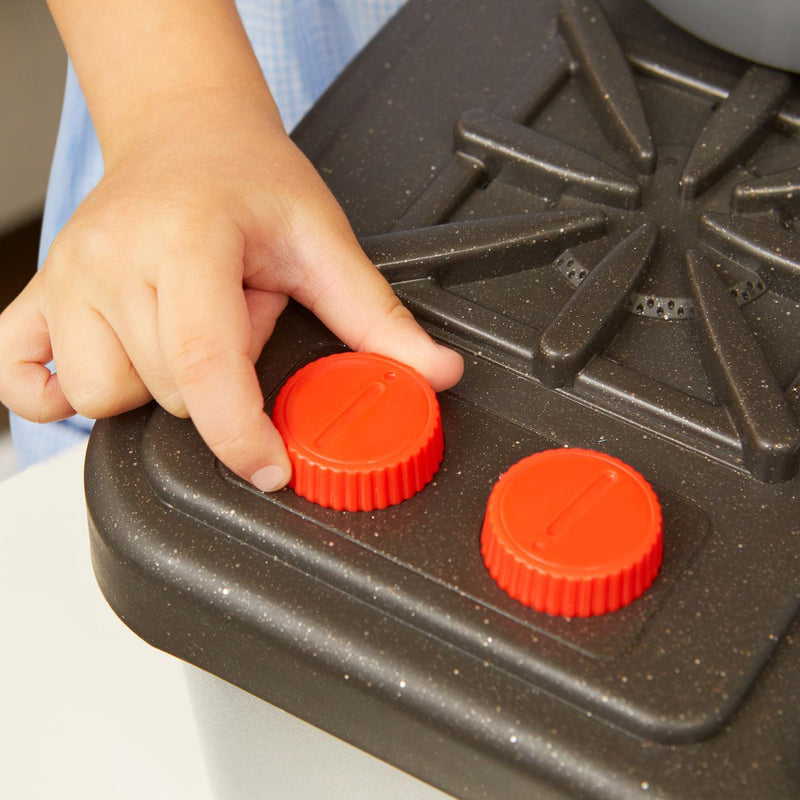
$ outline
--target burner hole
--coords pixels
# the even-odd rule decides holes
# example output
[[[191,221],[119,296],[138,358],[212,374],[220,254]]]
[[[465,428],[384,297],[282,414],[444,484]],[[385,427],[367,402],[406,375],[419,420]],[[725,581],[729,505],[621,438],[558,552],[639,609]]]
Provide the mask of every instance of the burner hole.
[[[756,288],[760,291],[761,291],[765,288],[764,287],[763,283],[759,281],[759,282],[756,283]]]
[[[746,285],[746,287],[750,289],[754,288],[754,285],[752,281],[748,280],[745,285]]]
[[[750,296],[748,292],[743,292],[742,297],[745,301],[749,300],[750,298]]]
[[[685,314],[685,310],[683,306],[678,306],[677,311],[678,316],[684,316]]]
[[[667,304],[667,307],[671,310],[673,310],[675,307],[675,301],[673,300],[669,300]]]
[[[569,258],[567,261],[567,266],[571,267],[574,263],[574,259],[573,258]]]
[[[648,308],[652,308],[655,306],[655,302],[654,298],[648,298],[646,302],[646,304]]]
[[[639,303],[636,307],[636,311],[641,314],[642,312],[643,314],[645,309],[643,304]]]
[[[570,269],[567,273],[568,278],[574,278],[576,274],[576,272],[573,268],[571,271]]]
[[[561,256],[557,258],[556,263],[558,266],[562,266],[564,264],[564,260],[563,256]]]
[[[662,306],[660,306],[656,309],[656,313],[660,316],[664,314],[664,310]]]
[[[586,270],[582,270],[578,273],[578,277],[581,279],[585,278],[587,273]]]

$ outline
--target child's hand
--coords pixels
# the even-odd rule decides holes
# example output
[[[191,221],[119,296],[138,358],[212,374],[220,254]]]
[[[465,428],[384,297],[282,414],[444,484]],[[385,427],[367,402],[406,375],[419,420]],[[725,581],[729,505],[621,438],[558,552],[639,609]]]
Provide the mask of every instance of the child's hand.
[[[191,417],[211,450],[234,471],[266,491],[282,487],[291,475],[282,440],[263,410],[263,400],[253,366],[290,295],[309,308],[352,349],[378,352],[415,366],[438,391],[457,382],[463,367],[460,356],[432,342],[362,253],[340,208],[310,164],[291,142],[276,119],[226,94],[213,92],[196,100],[177,100],[144,122],[107,163],[106,175],[54,242],[43,268],[0,318],[0,400],[21,416],[44,423],[77,413],[99,418],[132,409],[153,398],[174,415]],[[58,373],[51,376],[45,365],[53,355]]]

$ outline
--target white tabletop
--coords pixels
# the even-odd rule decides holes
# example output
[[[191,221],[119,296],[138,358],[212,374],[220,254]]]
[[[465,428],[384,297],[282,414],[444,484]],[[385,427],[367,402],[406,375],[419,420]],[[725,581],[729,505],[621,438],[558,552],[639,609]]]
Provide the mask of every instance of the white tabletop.
[[[90,563],[82,478],[83,448],[76,449],[0,483],[0,720],[0,796],[11,798],[70,798],[114,800],[208,800],[210,796],[180,662],[148,645],[131,633],[109,609],[96,585]]]

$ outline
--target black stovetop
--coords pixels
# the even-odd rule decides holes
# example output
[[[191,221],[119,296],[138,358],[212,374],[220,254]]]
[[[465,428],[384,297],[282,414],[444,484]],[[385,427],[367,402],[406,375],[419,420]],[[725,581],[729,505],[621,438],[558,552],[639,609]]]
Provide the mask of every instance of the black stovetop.
[[[537,791],[575,797],[788,797],[800,794],[795,743],[800,735],[800,663],[794,637],[800,594],[800,508],[797,502],[800,422],[800,96],[788,75],[740,61],[688,37],[639,1],[412,0],[321,100],[294,134],[345,208],[365,249],[431,334],[465,354],[465,379],[440,397],[447,453],[434,483],[409,501],[381,512],[351,514],[318,508],[288,491],[264,497],[215,463],[190,424],[151,407],[96,427],[87,466],[87,488],[97,576],[113,607],[145,638],[456,794],[470,799]],[[584,620],[553,618],[523,607],[495,586],[482,564],[478,545],[486,498],[500,474],[526,454],[564,445],[603,450],[628,462],[652,482],[665,512],[662,572],[645,596],[616,613]],[[268,408],[289,373],[340,346],[309,314],[293,306],[281,321],[258,366]]]

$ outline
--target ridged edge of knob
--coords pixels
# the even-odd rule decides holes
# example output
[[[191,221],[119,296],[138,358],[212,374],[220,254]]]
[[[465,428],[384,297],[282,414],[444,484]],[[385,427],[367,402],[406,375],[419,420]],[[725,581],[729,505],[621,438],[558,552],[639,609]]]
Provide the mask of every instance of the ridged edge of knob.
[[[516,600],[539,611],[557,616],[574,617],[598,616],[626,606],[642,595],[652,584],[659,571],[663,555],[662,517],[657,497],[649,483],[641,475],[642,488],[653,500],[657,515],[653,522],[657,527],[651,546],[627,566],[603,576],[588,576],[576,577],[555,575],[525,561],[505,546],[500,537],[498,488],[501,482],[523,468],[524,460],[506,472],[497,483],[489,499],[481,534],[481,551],[485,565],[498,586]],[[617,463],[627,471],[635,471],[619,459],[605,455],[606,459]]]
[[[289,486],[298,494],[319,505],[337,510],[358,511],[369,511],[381,509],[397,504],[413,496],[428,484],[436,473],[443,458],[444,439],[438,403],[430,437],[422,444],[417,452],[395,464],[382,466],[374,470],[359,470],[337,469],[316,464],[289,446],[288,451],[293,470],[293,474]]]

